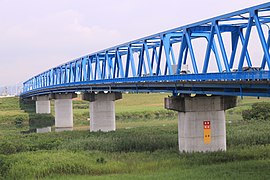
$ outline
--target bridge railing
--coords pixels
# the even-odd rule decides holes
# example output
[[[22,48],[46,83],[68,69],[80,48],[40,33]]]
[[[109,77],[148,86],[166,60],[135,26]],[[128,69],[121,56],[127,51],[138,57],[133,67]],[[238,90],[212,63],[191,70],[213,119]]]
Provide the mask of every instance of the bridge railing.
[[[270,21],[270,3],[264,4],[210,19],[196,23],[184,26],[133,41],[87,55],[48,70],[31,78],[23,84],[23,93],[38,89],[67,84],[74,84],[80,82],[96,82],[104,80],[117,79],[127,80],[137,78],[139,82],[141,77],[154,77],[174,75],[178,77],[182,74],[188,74],[188,73],[204,75],[208,73],[230,73],[233,69],[238,72],[242,72],[244,66],[251,67],[255,64],[259,64],[259,70],[269,70],[270,64],[269,45],[270,47],[270,35],[268,25]],[[249,50],[248,45],[252,43],[251,36],[253,34],[257,35],[260,45],[256,46],[261,54],[261,59],[251,57]],[[199,48],[194,48],[195,43],[199,38],[200,42]]]

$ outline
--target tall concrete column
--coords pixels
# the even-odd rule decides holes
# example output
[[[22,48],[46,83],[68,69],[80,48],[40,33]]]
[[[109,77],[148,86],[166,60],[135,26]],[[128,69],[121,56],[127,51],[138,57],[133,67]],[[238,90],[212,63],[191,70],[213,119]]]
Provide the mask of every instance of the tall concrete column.
[[[50,96],[48,95],[40,95],[42,96],[37,96],[35,97],[36,103],[36,113],[39,114],[49,114],[51,113],[50,106]]]
[[[64,131],[73,130],[73,111],[72,102],[72,98],[76,97],[76,94],[70,93],[66,94],[54,94],[55,104],[55,131],[57,132]]]
[[[36,102],[36,114],[50,114],[51,112],[50,101],[50,97],[51,99],[50,95],[42,95],[34,97],[34,99]],[[39,133],[44,133],[51,132],[51,126],[47,126],[49,127],[44,127],[36,128],[36,132]]]
[[[168,109],[178,111],[178,134],[179,148],[180,152],[198,152],[217,151],[221,150],[226,152],[226,133],[225,114],[225,110],[236,106],[236,97],[224,96],[213,96],[209,97],[203,96],[199,96],[193,97],[186,96],[182,97],[173,97],[165,98],[165,108]]]
[[[115,115],[115,100],[121,99],[123,94],[119,93],[106,93],[108,94],[102,93],[95,94],[93,93],[86,93],[84,94],[83,95],[83,99],[86,100],[90,101],[89,108],[90,106],[90,131],[92,132],[101,131],[103,132],[114,131],[116,130]]]

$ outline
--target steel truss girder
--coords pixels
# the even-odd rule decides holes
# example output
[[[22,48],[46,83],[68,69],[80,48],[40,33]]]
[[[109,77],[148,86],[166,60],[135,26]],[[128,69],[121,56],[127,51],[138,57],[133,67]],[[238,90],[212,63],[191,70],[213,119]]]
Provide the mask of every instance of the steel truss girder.
[[[243,74],[242,69],[246,60],[247,66],[251,67],[255,61],[250,55],[248,51],[248,45],[252,43],[250,38],[252,28],[258,36],[261,44],[261,48],[263,52],[260,64],[263,70],[269,71],[270,63],[270,56],[269,52],[270,40],[270,33],[264,31],[263,26],[270,22],[270,3],[266,3],[261,5],[256,6],[192,24],[156,34],[87,55],[53,68],[31,78],[23,84],[23,95],[37,89],[45,89],[49,87],[60,87],[68,84],[81,83],[92,84],[92,82],[101,83],[105,80],[113,80],[116,82],[121,79],[128,82],[130,78],[135,78],[136,82],[140,82],[142,77],[161,77],[180,76],[184,66],[190,60],[193,75],[202,76],[206,76],[210,79],[213,79],[209,70],[209,66],[212,52],[217,66],[216,72],[221,74],[225,72],[230,74],[233,67],[237,66],[238,72]],[[197,57],[198,53],[192,42],[197,39],[203,39],[206,43],[205,54],[203,58],[203,62],[199,62]],[[231,49],[229,52],[224,41],[224,34],[230,33],[231,38],[230,45]],[[241,51],[239,59],[235,59],[237,51]],[[201,69],[197,64],[202,64]]]

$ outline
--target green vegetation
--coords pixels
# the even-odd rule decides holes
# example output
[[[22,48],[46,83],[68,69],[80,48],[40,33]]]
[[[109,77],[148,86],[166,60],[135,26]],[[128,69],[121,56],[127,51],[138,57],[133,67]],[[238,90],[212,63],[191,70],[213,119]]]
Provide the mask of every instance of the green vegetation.
[[[242,116],[244,120],[270,120],[270,113],[269,111],[270,107],[270,103],[265,102],[262,102],[258,103],[254,103],[251,107],[251,109],[249,109],[242,111]]]
[[[268,101],[268,99],[245,98],[239,101],[239,106],[227,111],[227,152],[201,153],[178,153],[177,113],[163,110],[163,98],[169,94],[124,94],[123,100],[117,101],[117,131],[106,133],[99,132],[90,133],[87,119],[89,116],[88,101],[74,101],[75,131],[71,132],[51,133],[43,134],[29,133],[29,122],[34,115],[34,104],[20,104],[18,98],[6,98],[0,99],[0,179],[126,179],[270,179],[270,123],[260,118],[247,121],[242,118],[242,112],[248,109],[249,111],[255,107],[254,103]],[[51,119],[51,117],[36,117],[33,119]]]

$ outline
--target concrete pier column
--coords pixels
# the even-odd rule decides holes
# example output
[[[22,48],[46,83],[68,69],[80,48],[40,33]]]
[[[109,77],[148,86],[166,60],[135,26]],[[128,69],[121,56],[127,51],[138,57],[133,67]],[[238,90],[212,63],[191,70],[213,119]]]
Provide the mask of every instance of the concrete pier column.
[[[97,93],[99,94],[91,93],[86,93],[84,94],[83,95],[83,99],[86,100],[90,101],[89,108],[90,106],[90,131],[92,132],[101,131],[103,132],[114,131],[116,130],[115,115],[115,100],[121,99],[123,94],[119,93],[106,93],[108,94],[102,93]]]
[[[49,95],[39,95],[41,96],[37,96],[33,98],[36,102],[36,114],[50,114],[51,112],[50,102],[51,96]],[[49,127],[36,128],[36,132],[39,133],[44,133],[51,132],[51,126],[47,126]]]
[[[36,103],[36,113],[39,114],[49,114],[51,113],[50,106],[50,96],[48,95],[40,95],[42,96],[37,96],[35,97]]]
[[[178,134],[179,148],[180,152],[198,152],[217,151],[221,150],[226,152],[226,133],[225,114],[225,110],[236,106],[236,97],[226,96],[197,96],[195,97],[185,96],[183,97],[173,97],[165,98],[165,108],[168,109],[178,111]]]
[[[66,94],[54,94],[55,104],[55,131],[57,132],[64,131],[68,131],[73,130],[73,111],[72,102],[72,98],[76,97],[76,94],[70,93]]]

